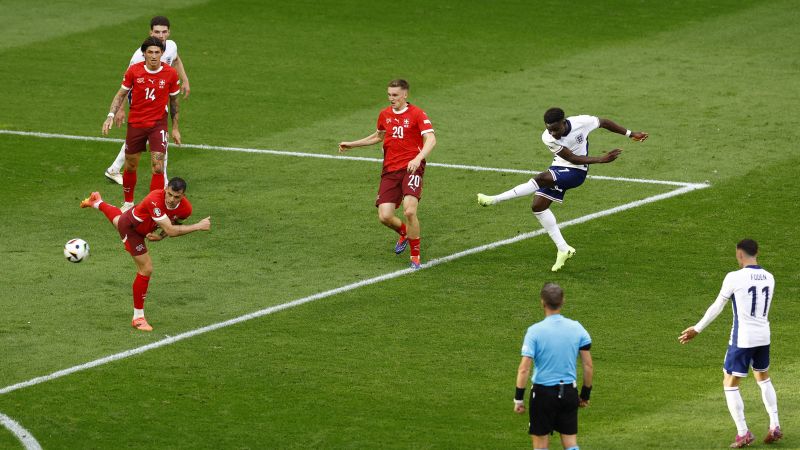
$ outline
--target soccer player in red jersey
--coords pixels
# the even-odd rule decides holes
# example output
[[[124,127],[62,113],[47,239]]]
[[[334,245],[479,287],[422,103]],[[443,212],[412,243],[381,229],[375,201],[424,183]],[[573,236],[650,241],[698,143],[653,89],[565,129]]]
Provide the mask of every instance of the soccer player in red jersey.
[[[149,37],[143,42],[141,49],[145,58],[144,62],[131,65],[125,73],[121,87],[113,99],[108,116],[102,127],[103,134],[107,135],[114,123],[121,127],[122,119],[116,115],[129,91],[131,92],[130,110],[127,128],[125,166],[123,174],[124,211],[132,206],[137,178],[136,172],[141,154],[146,148],[146,142],[150,145],[152,172],[150,190],[162,189],[165,185],[163,171],[168,143],[167,108],[168,103],[172,129],[172,139],[180,146],[181,138],[178,126],[179,107],[177,98],[180,91],[179,78],[175,69],[160,60],[166,45],[157,37]]]
[[[384,154],[382,174],[376,203],[379,220],[386,226],[396,231],[400,236],[395,246],[395,254],[401,254],[410,243],[411,268],[420,269],[420,226],[417,214],[418,204],[421,197],[426,159],[436,144],[435,134],[431,122],[424,111],[408,102],[409,83],[405,80],[397,79],[389,83],[387,91],[390,106],[381,111],[378,118],[377,129],[373,134],[356,141],[339,142],[339,152],[342,153],[352,148],[373,145],[382,141]],[[402,204],[405,223],[395,215],[395,210]]]
[[[118,231],[127,251],[133,258],[137,266],[137,274],[133,284],[133,298],[134,310],[132,326],[142,331],[152,331],[152,328],[144,317],[144,304],[151,275],[153,270],[152,261],[145,244],[145,240],[158,241],[166,237],[177,237],[196,231],[209,231],[211,226],[210,217],[205,218],[195,224],[183,225],[179,223],[191,215],[193,206],[185,196],[186,183],[183,179],[176,177],[170,180],[166,188],[151,191],[139,204],[125,212],[114,206],[104,202],[98,192],[94,192],[79,204],[81,208],[93,207],[100,210]]]

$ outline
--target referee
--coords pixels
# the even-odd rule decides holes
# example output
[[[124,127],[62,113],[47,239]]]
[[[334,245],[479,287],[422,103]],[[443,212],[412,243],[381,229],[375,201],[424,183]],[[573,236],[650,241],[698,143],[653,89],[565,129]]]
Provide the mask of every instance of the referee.
[[[546,283],[542,288],[540,294],[545,319],[529,327],[524,338],[521,354],[522,358],[518,369],[514,402],[514,411],[519,414],[525,413],[524,394],[532,364],[536,364],[529,406],[529,431],[534,449],[547,449],[549,445],[549,435],[556,431],[560,433],[562,446],[568,450],[577,450],[578,408],[588,406],[592,387],[593,369],[590,351],[591,339],[588,333],[579,322],[563,317],[561,311],[564,301],[563,289],[555,283]],[[576,361],[579,354],[583,368],[583,385],[579,396],[577,389]]]

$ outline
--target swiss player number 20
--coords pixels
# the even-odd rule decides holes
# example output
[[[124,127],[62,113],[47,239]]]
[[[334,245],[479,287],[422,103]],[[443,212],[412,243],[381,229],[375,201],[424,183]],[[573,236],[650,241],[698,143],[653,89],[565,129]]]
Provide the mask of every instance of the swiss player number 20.
[[[403,139],[403,133],[404,128],[401,126],[394,126],[393,129],[392,137],[395,138]]]

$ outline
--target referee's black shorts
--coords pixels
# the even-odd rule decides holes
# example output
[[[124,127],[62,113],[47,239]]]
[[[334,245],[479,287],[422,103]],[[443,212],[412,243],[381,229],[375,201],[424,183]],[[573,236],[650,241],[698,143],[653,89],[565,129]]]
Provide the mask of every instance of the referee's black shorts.
[[[579,396],[576,387],[572,384],[549,386],[534,384],[531,393],[529,408],[529,435],[544,436],[556,431],[563,435],[576,435],[578,430],[578,418]]]

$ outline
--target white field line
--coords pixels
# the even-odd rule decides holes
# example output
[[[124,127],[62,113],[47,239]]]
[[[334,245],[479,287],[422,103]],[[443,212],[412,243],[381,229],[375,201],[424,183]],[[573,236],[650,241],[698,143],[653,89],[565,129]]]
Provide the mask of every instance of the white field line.
[[[24,428],[17,422],[11,418],[1,413],[0,414],[0,423],[12,433],[22,444],[26,450],[42,450],[41,446],[31,433]]]
[[[0,389],[0,395],[42,383],[71,374],[143,353],[150,350],[162,347],[202,334],[295,307],[366,286],[410,274],[416,271],[409,268],[371,278],[267,308],[234,318],[189,331],[136,348],[114,354],[92,361],[18,383]],[[690,185],[665,193],[653,196],[587,215],[561,223],[559,228],[564,228],[668,198],[676,196],[707,187],[706,185]],[[470,255],[522,241],[546,233],[543,228],[534,231],[462,251],[424,263],[421,267],[425,269]]]
[[[275,150],[218,146],[199,144],[182,144],[179,148],[190,148],[208,150],[239,152],[276,155],[283,156],[357,161],[372,162],[382,162],[382,159],[375,158],[348,156],[333,154],[309,153]],[[35,132],[30,132],[0,129],[0,134],[45,138],[122,143],[123,139],[97,137]],[[442,163],[427,163],[427,166],[476,171],[483,171],[499,173],[514,173],[530,175],[536,174],[539,172],[529,170],[500,168]],[[686,187],[691,186],[706,186],[705,184],[681,182],[675,181],[602,176],[589,175],[588,178],[602,180],[638,183],[666,185]]]

